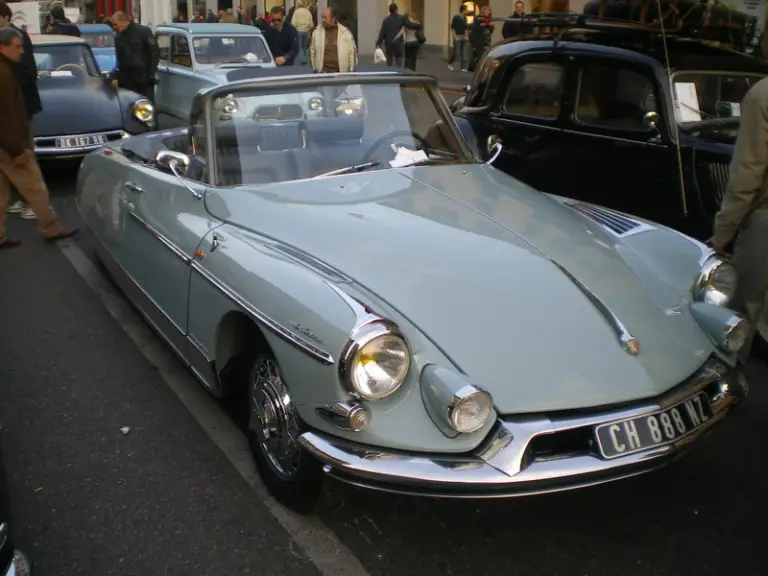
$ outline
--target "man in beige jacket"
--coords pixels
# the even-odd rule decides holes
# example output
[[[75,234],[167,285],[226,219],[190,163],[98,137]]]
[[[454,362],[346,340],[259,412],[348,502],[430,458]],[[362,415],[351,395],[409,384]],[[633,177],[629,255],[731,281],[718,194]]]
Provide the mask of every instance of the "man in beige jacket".
[[[714,234],[709,243],[718,252],[724,252],[730,244],[734,242],[733,263],[737,270],[738,281],[735,300],[731,307],[746,316],[754,332],[764,311],[768,286],[768,79],[762,79],[747,92],[741,106],[741,123],[730,167],[730,176],[720,209],[715,219]],[[742,348],[748,356],[751,340]]]
[[[322,22],[313,33],[310,48],[310,64],[316,72],[334,73],[341,72],[351,72],[356,69],[358,62],[357,50],[354,38],[350,30],[338,22],[337,13],[334,7],[329,7],[324,9],[321,16]]]
[[[310,35],[314,27],[314,19],[312,14],[306,6],[305,0],[297,0],[295,10],[291,19],[291,23],[297,31],[299,48],[298,60],[301,65],[306,65],[309,45],[310,41]]]

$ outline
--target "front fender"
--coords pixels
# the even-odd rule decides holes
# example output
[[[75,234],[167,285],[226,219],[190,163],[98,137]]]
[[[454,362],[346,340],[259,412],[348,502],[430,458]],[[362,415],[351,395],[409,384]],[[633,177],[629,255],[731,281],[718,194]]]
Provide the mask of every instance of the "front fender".
[[[117,88],[117,93],[122,122],[123,129],[127,132],[132,135],[140,134],[152,131],[155,125],[148,125],[138,121],[131,116],[131,108],[136,101],[141,99],[145,99],[145,97],[135,92],[121,88]]]

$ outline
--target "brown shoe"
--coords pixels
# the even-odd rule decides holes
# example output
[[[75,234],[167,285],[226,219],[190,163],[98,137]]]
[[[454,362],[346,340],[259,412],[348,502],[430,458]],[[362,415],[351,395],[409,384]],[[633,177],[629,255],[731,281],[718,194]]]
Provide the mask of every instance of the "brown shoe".
[[[46,242],[52,243],[61,240],[65,239],[70,238],[78,233],[80,231],[76,228],[71,229],[62,229],[58,232],[52,235],[45,237]]]
[[[0,249],[5,249],[10,248],[17,247],[21,245],[21,241],[11,238],[4,238],[6,239],[1,242],[0,243]]]

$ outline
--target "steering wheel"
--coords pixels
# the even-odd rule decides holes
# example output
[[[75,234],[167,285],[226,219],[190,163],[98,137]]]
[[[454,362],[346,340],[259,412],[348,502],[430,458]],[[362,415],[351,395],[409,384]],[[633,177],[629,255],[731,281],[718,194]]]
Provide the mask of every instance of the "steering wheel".
[[[72,63],[67,63],[62,65],[55,69],[55,71],[61,71],[62,69],[69,68],[74,68],[80,71],[83,75],[87,75],[85,68],[82,66],[78,64]]]
[[[364,164],[370,161],[370,159],[379,148],[391,140],[405,136],[409,136],[417,140],[422,147],[426,150],[432,148],[426,140],[414,131],[406,129],[399,130],[394,131],[381,137],[374,142],[363,156],[359,163]]]

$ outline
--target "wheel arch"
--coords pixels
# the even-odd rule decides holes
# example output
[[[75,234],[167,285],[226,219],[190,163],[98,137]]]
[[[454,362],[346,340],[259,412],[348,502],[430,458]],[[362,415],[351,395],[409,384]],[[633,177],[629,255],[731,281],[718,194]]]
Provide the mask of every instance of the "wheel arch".
[[[237,392],[239,368],[239,361],[248,354],[257,355],[262,352],[273,352],[271,347],[262,329],[252,318],[242,311],[230,311],[221,318],[216,328],[215,345],[215,364],[223,396],[231,396]]]

